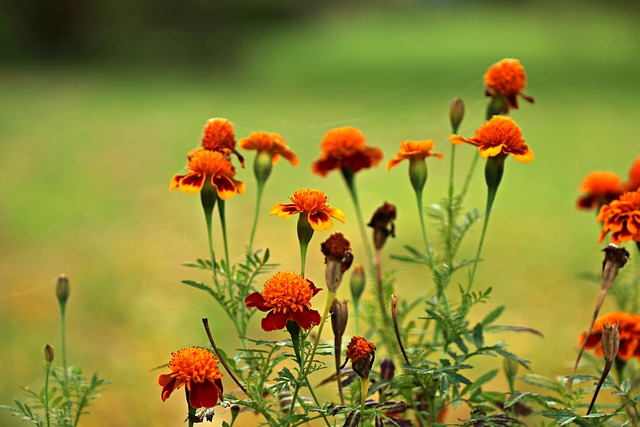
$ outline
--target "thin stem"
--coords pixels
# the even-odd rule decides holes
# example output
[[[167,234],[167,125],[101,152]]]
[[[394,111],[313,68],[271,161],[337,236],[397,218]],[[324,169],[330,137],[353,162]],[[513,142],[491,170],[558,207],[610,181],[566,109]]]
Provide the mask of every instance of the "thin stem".
[[[368,391],[369,379],[367,378],[360,378],[361,386],[361,412],[360,423],[359,423],[361,427],[364,426],[364,422],[365,414],[364,415],[366,398]]]
[[[479,160],[479,156],[474,156],[474,157],[470,166],[464,182],[462,191],[460,195],[461,200],[463,200],[466,195],[475,169]]]
[[[261,203],[265,182],[258,179],[257,184],[256,207],[252,229],[249,242],[248,249],[248,253],[251,254],[253,249],[253,243],[257,227],[260,210]]]
[[[309,373],[310,368],[317,350],[318,345],[320,341],[323,329],[331,307],[334,300],[336,296],[336,292],[329,292],[325,306],[325,308],[318,330],[316,338],[313,345],[312,350],[309,357],[308,356],[309,362],[305,370],[304,371],[303,376],[306,377]]]
[[[384,291],[382,281],[382,252],[379,248],[376,252],[376,260],[375,264],[376,278],[376,282],[378,294],[379,304],[380,304],[381,314],[385,327],[389,327],[389,321],[386,310]]]
[[[446,251],[447,257],[446,261],[449,268],[451,268],[454,256],[452,239],[454,220],[453,197],[454,199],[454,179],[455,157],[455,153],[456,145],[451,144],[451,153],[450,170],[449,179],[448,202],[448,225],[446,241]]]
[[[208,180],[207,180],[204,187],[201,191],[201,200],[204,212],[206,222],[207,230],[208,244],[212,266],[212,272],[215,281],[217,278],[217,274],[215,252],[213,247],[212,230],[212,213],[217,197],[216,192],[207,186]]]
[[[225,359],[219,351],[212,336],[207,318],[203,318],[202,320],[207,336],[212,347],[214,352],[233,381],[237,384],[244,393],[248,394],[247,388],[239,382],[228,365]]]
[[[359,336],[359,331],[358,333],[359,327],[358,329],[359,321],[359,303],[355,301],[354,302],[354,320],[355,326],[354,324],[355,335],[358,336]]]
[[[497,191],[497,187],[488,187],[488,191],[486,209],[483,227],[478,248],[475,260],[472,271],[470,275],[467,291],[469,291],[473,284],[477,268],[480,258],[487,229],[490,217],[491,210],[494,202]]]
[[[47,362],[46,364],[45,381],[45,411],[46,423],[47,427],[50,427],[50,420],[49,397],[49,381],[51,366],[51,362]]]
[[[60,304],[61,329],[61,339],[62,357],[62,361],[65,377],[65,381],[67,377],[67,369],[66,346],[66,303],[64,304]]]
[[[226,270],[228,282],[228,286],[231,300],[233,298],[232,283],[231,268],[229,259],[229,255],[227,233],[226,221],[225,210],[225,200],[220,199],[218,203],[218,207],[223,237],[224,250],[225,254]]]
[[[196,409],[191,406],[189,398],[189,392],[185,386],[185,392],[188,408],[188,425],[189,427],[193,427],[195,418],[196,410]]]
[[[375,264],[373,258],[371,246],[367,236],[366,229],[362,215],[355,185],[353,173],[350,169],[342,168],[342,174],[355,209],[361,237],[365,250],[366,256],[372,271],[375,271]]]
[[[422,235],[426,253],[427,257],[427,261],[431,270],[433,271],[435,267],[428,240],[424,218],[422,198],[423,192],[422,190],[417,190],[415,191],[419,217],[422,231]]]

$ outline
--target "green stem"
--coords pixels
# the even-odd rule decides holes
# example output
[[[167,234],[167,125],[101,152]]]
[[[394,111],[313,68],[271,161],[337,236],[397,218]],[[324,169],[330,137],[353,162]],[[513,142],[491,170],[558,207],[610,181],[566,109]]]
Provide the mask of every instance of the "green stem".
[[[228,241],[227,236],[227,232],[225,210],[225,200],[220,199],[218,203],[218,207],[223,237],[224,250],[225,254],[226,270],[228,282],[228,286],[231,300],[233,300],[232,282],[231,269],[229,258]]]
[[[248,253],[251,254],[253,247],[253,243],[257,227],[260,210],[261,203],[265,182],[258,179],[257,186],[256,207],[252,229],[249,242],[248,249]]]
[[[342,175],[344,179],[355,209],[361,237],[365,250],[366,256],[372,271],[375,271],[375,263],[373,259],[373,254],[369,240],[367,237],[366,228],[363,219],[355,185],[353,172],[347,168],[342,168]]]
[[[417,204],[419,217],[422,231],[422,235],[425,247],[427,257],[427,261],[431,270],[434,270],[435,266],[432,254],[430,248],[428,240],[424,218],[423,205],[422,201],[423,197],[423,192],[420,188],[420,190],[415,190]]]
[[[469,187],[473,174],[479,160],[479,156],[474,156],[464,182],[462,191],[460,195],[461,201],[465,199],[463,198],[465,197]]]
[[[367,378],[360,378],[361,386],[361,412],[360,423],[359,423],[361,427],[364,426],[365,410],[365,404],[366,398],[368,391],[369,379]]]
[[[305,271],[306,259],[307,251],[309,243],[313,236],[314,231],[309,222],[308,217],[308,213],[301,212],[299,216],[297,224],[297,233],[299,244],[300,249],[301,265],[301,276],[305,278]]]
[[[358,318],[359,320],[359,303],[355,301],[354,302],[354,324],[355,322],[354,328],[355,332],[355,336],[359,336],[359,331],[358,333],[359,328],[358,327],[359,323]]]
[[[494,202],[497,191],[497,186],[495,187],[488,187],[488,192],[487,199],[485,216],[482,231],[474,264],[469,279],[468,287],[467,288],[467,292],[470,290],[473,284],[478,264],[479,263],[484,241],[490,217],[491,210]]]
[[[454,209],[453,205],[454,191],[454,179],[455,157],[455,153],[456,145],[451,144],[451,155],[449,179],[448,202],[448,225],[446,243],[447,265],[451,268],[454,256],[453,249],[453,243],[452,239],[454,220]],[[453,133],[457,133],[455,128]]]
[[[188,391],[185,386],[185,392],[188,408],[188,425],[189,427],[193,427],[196,411],[196,409],[191,406],[189,399],[189,391]]]
[[[207,230],[208,244],[212,266],[212,270],[214,281],[217,277],[216,260],[213,246],[212,233],[212,215],[213,209],[217,200],[217,195],[213,187],[208,180],[205,180],[205,184],[200,194],[206,222]]]
[[[390,325],[386,309],[385,300],[382,277],[382,258],[381,251],[379,248],[376,252],[375,273],[376,271],[376,282],[381,313],[381,315],[386,329]],[[389,346],[389,350],[393,349]]]
[[[327,297],[327,301],[325,305],[325,309],[318,330],[316,338],[313,345],[312,350],[309,357],[308,356],[309,361],[303,375],[306,378],[309,373],[310,368],[317,350],[318,345],[320,341],[323,329],[331,307],[334,300],[336,296],[336,292],[329,292]]]
[[[49,397],[49,379],[51,367],[51,362],[47,362],[46,364],[45,389],[45,411],[46,423],[47,427],[50,427],[50,420]]]

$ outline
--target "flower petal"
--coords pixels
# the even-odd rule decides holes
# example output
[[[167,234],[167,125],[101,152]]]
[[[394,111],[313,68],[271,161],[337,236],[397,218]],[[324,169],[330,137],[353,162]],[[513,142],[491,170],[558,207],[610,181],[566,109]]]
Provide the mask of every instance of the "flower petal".
[[[302,311],[293,313],[291,315],[291,319],[297,323],[301,328],[305,329],[309,329],[315,325],[319,325],[322,319],[318,311],[305,308]]]
[[[323,210],[324,211],[320,211],[308,214],[308,219],[309,223],[314,230],[320,232],[331,229],[333,224],[330,214]]]
[[[180,191],[191,194],[199,193],[203,187],[206,178],[205,174],[198,173],[194,172],[190,172],[179,180],[179,187]]]
[[[171,376],[171,374],[163,374],[159,376],[158,381],[159,385],[164,386],[161,392],[161,396],[163,403],[168,398],[169,398],[172,393],[176,388],[176,378]]]
[[[211,408],[217,405],[219,392],[218,387],[213,383],[207,380],[200,383],[192,382],[189,398],[190,405],[194,408]]]
[[[290,317],[290,314],[284,313],[276,313],[273,311],[271,311],[262,319],[261,324],[263,330],[267,332],[285,329],[287,321]]]
[[[212,184],[216,187],[218,196],[223,200],[234,197],[237,191],[234,180],[224,175],[219,175],[212,177]]]
[[[344,213],[338,208],[334,208],[328,207],[324,209],[330,216],[343,223],[345,223],[346,219],[346,217]]]
[[[256,308],[261,311],[265,312],[270,310],[274,307],[267,306],[264,298],[260,292],[254,292],[246,297],[244,302],[245,302],[247,308]]]
[[[288,219],[293,215],[300,212],[296,205],[294,204],[277,203],[272,209],[269,215],[276,215],[283,218]]]
[[[532,150],[528,149],[525,153],[521,154],[516,154],[514,153],[513,155],[516,161],[521,162],[528,163],[533,161],[534,159],[534,154]]]
[[[180,188],[179,187],[180,180],[185,176],[183,175],[174,175],[171,180],[170,187],[170,191]]]
[[[502,152],[503,146],[501,143],[500,145],[492,146],[479,146],[478,148],[480,156],[483,158],[493,157],[496,156]]]

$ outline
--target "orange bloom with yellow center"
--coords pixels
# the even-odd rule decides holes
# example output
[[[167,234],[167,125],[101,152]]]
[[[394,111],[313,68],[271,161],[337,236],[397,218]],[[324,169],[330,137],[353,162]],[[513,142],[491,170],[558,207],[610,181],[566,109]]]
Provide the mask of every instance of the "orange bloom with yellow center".
[[[510,58],[506,58],[491,66],[487,71],[484,76],[487,97],[502,96],[508,101],[509,105],[504,109],[508,111],[508,107],[518,108],[517,96],[521,96],[529,102],[533,103],[535,99],[522,93],[526,85],[526,76],[525,71],[519,60]]]
[[[244,167],[244,158],[236,151],[236,141],[233,124],[226,119],[222,118],[214,118],[208,120],[204,128],[204,132],[201,141],[202,147],[208,150],[216,151],[221,153],[228,157],[233,153],[237,156],[241,163],[242,167]]]
[[[616,174],[612,172],[591,172],[585,177],[579,188],[585,193],[577,199],[577,207],[580,209],[588,209],[599,208],[600,206],[608,204],[619,197],[622,193],[622,182],[620,177]]]
[[[247,150],[255,150],[259,152],[265,152],[271,154],[272,163],[276,164],[281,156],[288,160],[293,166],[297,166],[299,161],[296,155],[285,144],[284,138],[279,133],[259,132],[253,132],[248,137],[242,138],[239,142],[240,148]]]
[[[585,348],[594,350],[597,356],[603,356],[602,339],[605,324],[619,324],[619,331],[620,343],[617,354],[617,358],[623,361],[627,361],[634,357],[640,357],[640,315],[623,312],[611,312],[599,318],[595,321],[592,333],[587,338],[586,333],[582,333],[579,339],[581,346],[586,338],[586,343]]]
[[[432,151],[435,147],[434,140],[412,141],[408,140],[400,143],[400,150],[394,159],[390,159],[387,163],[387,171],[396,166],[403,160],[407,159],[411,160],[416,159],[423,159],[432,156],[439,158],[443,158],[443,154],[437,153],[433,153]]]
[[[357,128],[345,126],[328,131],[322,139],[320,145],[322,153],[319,159],[313,164],[312,169],[313,172],[325,177],[330,170],[346,168],[355,173],[362,169],[377,165],[383,157],[382,151],[378,148],[365,146],[366,140],[362,132]]]
[[[634,162],[629,172],[629,179],[625,186],[625,191],[635,191],[640,189],[640,156]]]
[[[189,405],[194,408],[211,408],[216,405],[223,392],[222,374],[218,368],[219,362],[213,353],[207,349],[196,347],[188,347],[172,353],[172,358],[168,366],[172,373],[159,375],[158,384],[163,387],[161,394],[162,401],[167,400],[173,391],[185,385],[189,393]]]
[[[307,215],[309,223],[315,231],[323,231],[331,229],[333,225],[332,217],[344,224],[346,218],[344,213],[339,208],[332,208],[327,205],[328,197],[320,190],[299,189],[289,198],[292,203],[289,204],[281,203],[276,204],[271,210],[270,215],[276,215],[285,219],[289,218],[295,214],[302,214]]]
[[[352,363],[356,364],[361,362],[368,361],[374,354],[376,348],[374,344],[361,336],[354,336],[350,341],[347,348],[346,352],[346,356]]]
[[[170,190],[178,189],[183,192],[193,194],[197,193],[203,189],[206,180],[210,178],[210,183],[216,188],[218,196],[223,200],[233,197],[238,193],[243,193],[245,189],[245,184],[234,179],[235,171],[231,163],[222,153],[201,148],[190,151],[190,158],[187,164],[189,172],[184,175],[175,175],[172,179],[170,185]]]
[[[611,241],[618,246],[621,242],[632,241],[640,242],[640,190],[633,192],[628,192],[623,194],[617,199],[607,205],[603,205],[600,209],[599,214],[596,220],[603,223],[603,227],[598,240],[602,242],[607,233],[611,232]]]
[[[534,153],[525,142],[522,138],[522,131],[512,118],[504,116],[496,115],[484,123],[480,128],[476,130],[473,138],[466,138],[455,134],[450,137],[450,141],[454,144],[461,144],[466,142],[478,147],[479,153],[482,158],[498,156],[505,156],[511,153],[518,162],[531,162],[534,158]]]
[[[265,282],[263,292],[254,292],[245,298],[246,308],[255,308],[268,314],[262,319],[261,324],[264,331],[280,330],[285,328],[288,320],[296,322],[302,329],[309,329],[314,325],[320,324],[321,317],[318,311],[311,309],[310,299],[322,289],[316,287],[312,282],[293,272],[279,272]]]

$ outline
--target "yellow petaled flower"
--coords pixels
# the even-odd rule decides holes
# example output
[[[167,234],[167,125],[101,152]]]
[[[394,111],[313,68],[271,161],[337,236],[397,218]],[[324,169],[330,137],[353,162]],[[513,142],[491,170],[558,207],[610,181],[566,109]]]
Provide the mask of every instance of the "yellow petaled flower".
[[[185,385],[189,393],[189,403],[192,408],[214,407],[223,393],[222,374],[218,368],[219,362],[213,353],[207,349],[196,347],[188,347],[172,353],[172,358],[168,366],[172,373],[159,375],[158,384],[163,387],[161,394],[162,402],[171,396],[173,391]]]
[[[285,328],[287,321],[291,320],[297,323],[302,329],[309,329],[314,325],[320,324],[321,316],[316,310],[312,310],[310,299],[322,289],[316,287],[312,282],[293,272],[279,272],[265,283],[263,292],[255,292],[244,298],[247,309],[254,307],[261,311],[268,313],[261,323],[264,331],[280,330]]]
[[[531,162],[534,158],[534,153],[525,142],[522,138],[522,131],[512,118],[504,116],[496,115],[484,123],[480,128],[476,130],[473,138],[466,138],[455,134],[450,137],[450,141],[454,144],[461,144],[466,142],[478,147],[480,156],[484,158],[512,154],[517,161],[522,162]]]
[[[349,360],[350,361],[355,364],[365,361],[367,361],[371,358],[374,353],[376,348],[374,344],[363,337],[359,336],[354,336],[349,343],[346,351],[346,355]]]
[[[632,241],[640,242],[640,190],[633,192],[629,192],[621,195],[619,199],[613,201],[609,204],[601,207],[597,219],[598,222],[603,222],[603,227],[598,242],[602,242],[607,233],[611,232],[611,241],[618,246],[621,242]]]
[[[276,204],[271,210],[270,215],[276,215],[285,219],[289,218],[295,214],[307,214],[309,223],[315,231],[323,231],[331,229],[333,225],[332,218],[344,223],[346,218],[344,213],[339,208],[332,208],[327,205],[328,199],[323,191],[317,190],[299,189],[289,198],[292,203],[289,204],[281,203]]]
[[[211,184],[216,187],[218,196],[224,200],[233,197],[238,193],[243,193],[245,189],[245,184],[234,179],[235,171],[231,163],[222,153],[202,148],[190,151],[190,157],[187,167],[190,171],[184,175],[176,175],[171,179],[170,190],[178,189],[183,192],[194,194],[200,192],[205,185],[206,179],[210,179]]]
[[[529,102],[533,103],[535,99],[522,93],[526,85],[526,76],[524,68],[518,59],[506,58],[491,66],[487,71],[484,76],[486,91],[487,96],[493,97],[497,95],[504,97],[512,108],[518,108],[517,96],[521,96]]]
[[[387,164],[387,171],[396,166],[403,160],[408,159],[423,159],[432,156],[439,158],[443,158],[443,154],[437,153],[433,153],[432,151],[435,147],[434,140],[412,141],[408,140],[400,143],[400,150],[394,159],[390,159]]]
[[[277,163],[280,157],[281,156],[288,160],[295,167],[299,162],[297,157],[285,144],[284,138],[279,133],[259,132],[253,132],[248,137],[242,138],[239,142],[240,148],[247,150],[255,150],[259,152],[266,152],[270,154],[273,164]]]
[[[365,146],[366,141],[362,132],[358,129],[353,127],[345,126],[328,131],[322,139],[320,145],[322,153],[319,159],[313,164],[312,169],[313,172],[322,176],[326,176],[331,170],[344,168],[349,169],[354,173],[362,169],[377,165],[383,157],[382,151],[378,148]]]

